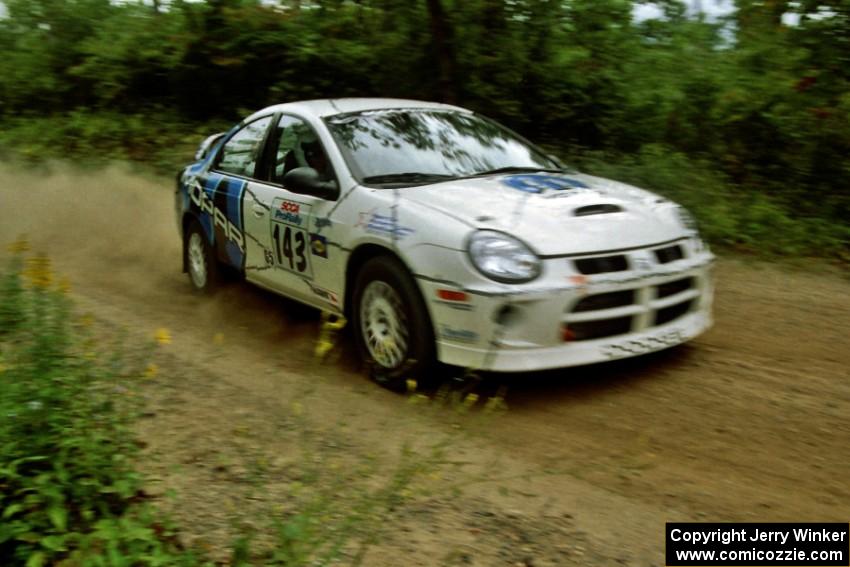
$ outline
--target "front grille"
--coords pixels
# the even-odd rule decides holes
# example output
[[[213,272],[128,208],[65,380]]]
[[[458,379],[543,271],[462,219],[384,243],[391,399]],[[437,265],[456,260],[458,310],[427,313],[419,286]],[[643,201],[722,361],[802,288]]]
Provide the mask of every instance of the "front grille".
[[[681,243],[634,250],[634,256],[628,251],[602,253],[593,257],[574,258],[570,260],[578,272],[586,275],[625,272],[616,276],[587,277],[587,283],[600,287],[599,292],[580,297],[572,295],[580,290],[574,290],[565,297],[563,314],[560,318],[560,332],[564,341],[584,341],[611,338],[622,340],[621,336],[645,331],[677,321],[686,317],[701,305],[702,280],[697,268],[689,269],[684,262],[659,269],[659,264],[669,264],[685,258],[687,251]],[[681,271],[672,267],[682,265]],[[633,268],[637,273],[630,273]]]
[[[579,259],[574,261],[575,267],[581,274],[590,275],[604,273],[624,271],[628,269],[628,263],[624,255],[616,255],[612,256],[608,256]]]
[[[626,290],[593,295],[588,296],[580,300],[571,311],[576,312],[584,312],[616,308],[634,304],[635,294],[634,290]]]
[[[694,284],[693,278],[689,277],[669,282],[656,286],[656,298],[660,299],[677,294],[692,288]]]
[[[571,340],[576,341],[588,340],[613,336],[629,333],[632,325],[632,316],[615,318],[575,323],[570,323],[567,328],[571,333]]]
[[[684,253],[683,249],[679,244],[655,250],[654,253],[659,264],[664,264],[669,263],[684,258]]]
[[[671,322],[686,314],[690,309],[693,301],[685,301],[685,302],[661,309],[655,312],[654,325],[656,326]]]

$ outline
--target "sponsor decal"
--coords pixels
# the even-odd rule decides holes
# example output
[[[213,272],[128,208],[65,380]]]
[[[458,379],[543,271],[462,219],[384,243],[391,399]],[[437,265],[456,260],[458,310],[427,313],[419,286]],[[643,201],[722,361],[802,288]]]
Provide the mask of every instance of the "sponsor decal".
[[[226,216],[224,212],[217,208],[201,186],[196,180],[189,187],[189,195],[191,200],[198,208],[203,213],[209,214],[215,227],[221,228],[226,238],[237,246],[240,252],[244,254],[245,250],[244,235]]]
[[[287,223],[298,226],[302,224],[303,217],[300,215],[302,204],[293,201],[285,200],[281,200],[277,205],[274,212],[274,220]]]
[[[603,354],[609,358],[618,358],[622,357],[642,354],[677,345],[688,339],[679,329],[674,329],[660,334],[640,339],[634,339],[622,342],[604,346],[601,350]]]
[[[477,343],[479,340],[479,334],[473,331],[464,329],[456,329],[443,325],[441,328],[441,337],[444,339],[456,342],[471,343]]]
[[[474,306],[468,303],[461,303],[449,301],[441,300],[437,299],[439,300],[435,300],[436,303],[450,308],[455,310],[462,311],[474,311]]]
[[[328,218],[315,218],[315,226],[317,230],[327,227],[331,226],[334,222]]]
[[[314,294],[323,299],[336,306],[340,305],[339,304],[339,300],[337,294],[328,290],[319,287],[315,285],[308,281],[307,283]]]
[[[326,258],[328,257],[327,242],[327,238],[322,235],[314,233],[310,233],[310,245],[312,254],[319,257]]]
[[[563,176],[547,174],[520,174],[506,177],[502,179],[502,183],[508,186],[521,191],[534,194],[539,194],[547,191],[557,191],[583,189],[589,189],[588,185],[578,180]]]
[[[412,228],[400,226],[392,216],[379,214],[373,211],[359,212],[359,218],[355,228],[362,227],[365,231],[370,233],[399,238],[403,238],[415,232]]]

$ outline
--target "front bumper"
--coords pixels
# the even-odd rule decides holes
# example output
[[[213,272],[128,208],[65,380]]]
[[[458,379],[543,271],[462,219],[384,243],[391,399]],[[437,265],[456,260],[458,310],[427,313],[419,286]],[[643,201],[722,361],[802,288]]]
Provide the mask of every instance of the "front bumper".
[[[662,249],[651,247],[622,254],[610,253],[596,254],[604,266],[614,266],[612,256],[623,256],[626,263],[615,271],[583,275],[578,267],[585,258],[562,258],[546,260],[546,276],[534,285],[457,287],[466,294],[467,301],[447,301],[439,298],[455,288],[445,282],[419,280],[426,298],[430,298],[439,359],[447,364],[498,372],[527,371],[581,365],[630,357],[668,348],[692,339],[712,325],[713,286],[711,273],[714,257],[694,239],[675,244],[682,247],[683,257],[671,260],[657,252]]]

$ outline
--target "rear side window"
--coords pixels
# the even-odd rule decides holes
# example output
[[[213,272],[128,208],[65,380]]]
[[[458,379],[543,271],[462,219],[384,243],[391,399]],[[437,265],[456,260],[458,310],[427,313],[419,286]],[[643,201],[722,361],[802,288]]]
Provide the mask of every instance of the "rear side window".
[[[230,139],[224,146],[218,156],[216,168],[221,171],[244,177],[254,177],[256,165],[260,155],[261,146],[272,117],[268,116],[249,123],[234,135]]]

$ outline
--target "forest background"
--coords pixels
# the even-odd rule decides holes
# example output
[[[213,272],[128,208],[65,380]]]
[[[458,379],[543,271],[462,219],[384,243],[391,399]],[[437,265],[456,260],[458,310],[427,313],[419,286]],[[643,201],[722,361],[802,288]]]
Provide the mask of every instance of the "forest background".
[[[268,104],[312,98],[354,96],[406,97],[456,103],[497,119],[584,171],[626,181],[666,194],[692,209],[713,244],[769,254],[848,257],[850,205],[850,0],[725,0],[724,15],[715,15],[714,2],[599,0],[209,0],[205,1],[5,0],[0,36],[0,158],[37,163],[57,158],[87,165],[125,159],[171,176],[188,161],[200,140]]]

